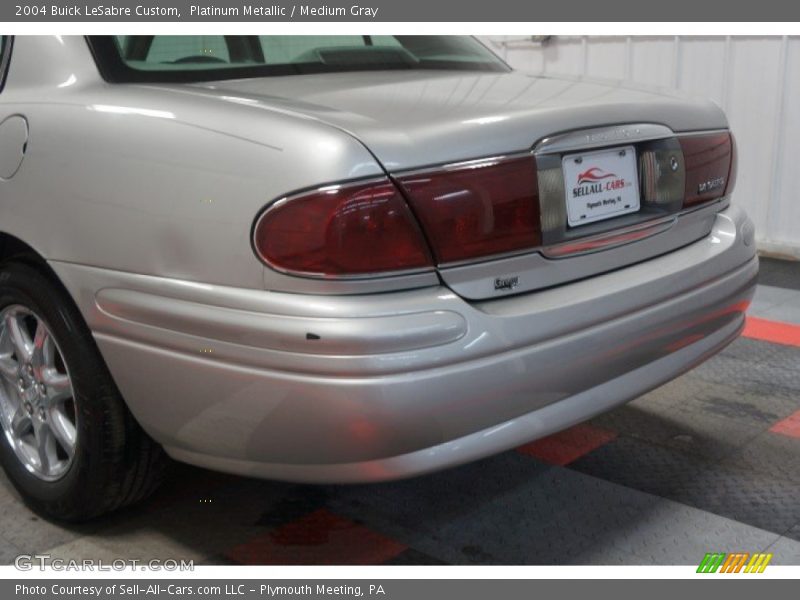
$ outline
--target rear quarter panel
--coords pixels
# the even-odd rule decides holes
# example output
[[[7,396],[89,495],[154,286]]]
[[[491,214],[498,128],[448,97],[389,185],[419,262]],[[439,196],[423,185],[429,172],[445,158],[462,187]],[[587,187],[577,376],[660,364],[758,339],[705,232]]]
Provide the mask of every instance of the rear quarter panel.
[[[176,278],[244,287],[264,287],[264,268],[252,252],[250,238],[253,220],[266,203],[291,191],[327,182],[383,174],[379,165],[358,141],[337,129],[305,117],[251,107],[234,99],[213,101],[142,86],[106,84],[101,80],[84,39],[52,37],[19,37],[15,43],[10,75],[0,98],[0,115],[23,114],[29,122],[29,142],[23,165],[11,180],[0,182],[1,228],[32,246],[47,259]]]

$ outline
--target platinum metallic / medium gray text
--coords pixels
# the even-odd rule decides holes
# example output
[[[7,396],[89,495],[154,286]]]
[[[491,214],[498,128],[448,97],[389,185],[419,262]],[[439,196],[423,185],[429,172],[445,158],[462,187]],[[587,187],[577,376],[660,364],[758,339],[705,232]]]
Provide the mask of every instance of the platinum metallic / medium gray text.
[[[266,17],[292,17],[296,15],[302,17],[343,17],[350,16],[375,18],[380,8],[363,6],[355,4],[348,7],[344,6],[281,5],[277,4],[268,5],[244,4],[240,6],[190,5],[189,10],[189,16],[215,17],[261,16]]]

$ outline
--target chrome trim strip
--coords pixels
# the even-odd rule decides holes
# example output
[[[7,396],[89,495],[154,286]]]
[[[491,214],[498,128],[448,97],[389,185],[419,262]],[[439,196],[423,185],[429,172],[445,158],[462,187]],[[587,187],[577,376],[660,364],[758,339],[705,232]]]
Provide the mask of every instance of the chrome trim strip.
[[[651,123],[642,123],[585,129],[559,134],[542,139],[534,147],[533,151],[535,155],[551,154],[592,149],[607,146],[667,138],[676,136],[675,132],[665,126]]]
[[[402,171],[391,172],[391,178],[400,178],[419,175],[436,172],[461,170],[462,169],[476,169],[494,165],[503,162],[522,158],[533,157],[532,151],[526,150],[500,155],[471,159],[449,163],[438,164]]]
[[[539,249],[541,254],[547,258],[555,259],[564,258],[601,251],[639,241],[669,230],[677,223],[678,215],[676,214],[639,224],[626,228],[561,243]]]
[[[728,128],[723,128],[719,129],[699,130],[679,132],[674,135],[679,138],[682,137],[691,137],[695,136],[715,134],[720,133],[729,133],[732,131]]]

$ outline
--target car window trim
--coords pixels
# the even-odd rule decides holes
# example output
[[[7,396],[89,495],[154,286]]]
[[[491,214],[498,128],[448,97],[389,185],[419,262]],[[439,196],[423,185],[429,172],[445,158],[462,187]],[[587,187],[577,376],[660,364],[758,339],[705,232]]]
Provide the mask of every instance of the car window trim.
[[[14,36],[4,36],[8,39],[2,51],[2,57],[0,57],[0,94],[4,90],[9,70],[10,70],[10,63],[14,40]]]
[[[387,70],[414,70],[405,65],[381,65],[373,66],[360,64],[351,68],[327,65],[320,63],[289,63],[266,65],[243,66],[197,70],[185,70],[153,71],[136,69],[127,65],[117,49],[112,36],[85,36],[100,74],[107,83],[199,83],[203,82],[276,76]],[[491,63],[475,62],[437,61],[429,60],[415,68],[421,70],[446,70],[492,72],[498,73],[512,70],[503,61],[493,55],[496,61]]]

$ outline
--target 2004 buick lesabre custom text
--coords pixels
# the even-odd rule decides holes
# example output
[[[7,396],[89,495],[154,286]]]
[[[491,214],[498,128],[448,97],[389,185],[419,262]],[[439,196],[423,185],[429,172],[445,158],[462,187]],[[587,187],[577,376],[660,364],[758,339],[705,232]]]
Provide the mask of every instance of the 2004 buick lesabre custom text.
[[[295,13],[300,17],[377,17],[379,7],[372,7],[355,4],[348,7],[297,5],[284,6],[275,4],[267,5],[243,4],[239,6],[189,5],[189,16],[228,17],[294,17]],[[174,7],[147,6],[137,5],[133,8],[113,5],[50,5],[39,3],[21,5],[15,5],[15,16],[70,17],[130,17],[134,16],[155,17],[181,17],[180,11]]]
[[[180,461],[238,474],[303,482],[365,482],[412,476],[471,461],[557,431],[621,404],[679,375],[720,350],[740,333],[757,273],[753,225],[730,198],[736,171],[735,148],[724,114],[710,102],[577,80],[535,77],[514,72],[473,38],[447,36],[123,36],[4,38],[0,101],[0,399],[0,456],[10,478],[33,508],[60,519],[84,519],[135,501],[154,488],[168,456]]]
[[[171,17],[180,18],[180,11],[174,7],[149,6],[137,5],[133,8],[124,6],[108,5],[77,5],[58,5],[42,3],[33,3],[14,6],[15,16],[68,17],[88,17],[92,18],[103,17],[119,17],[123,18],[135,16],[152,17]]]

